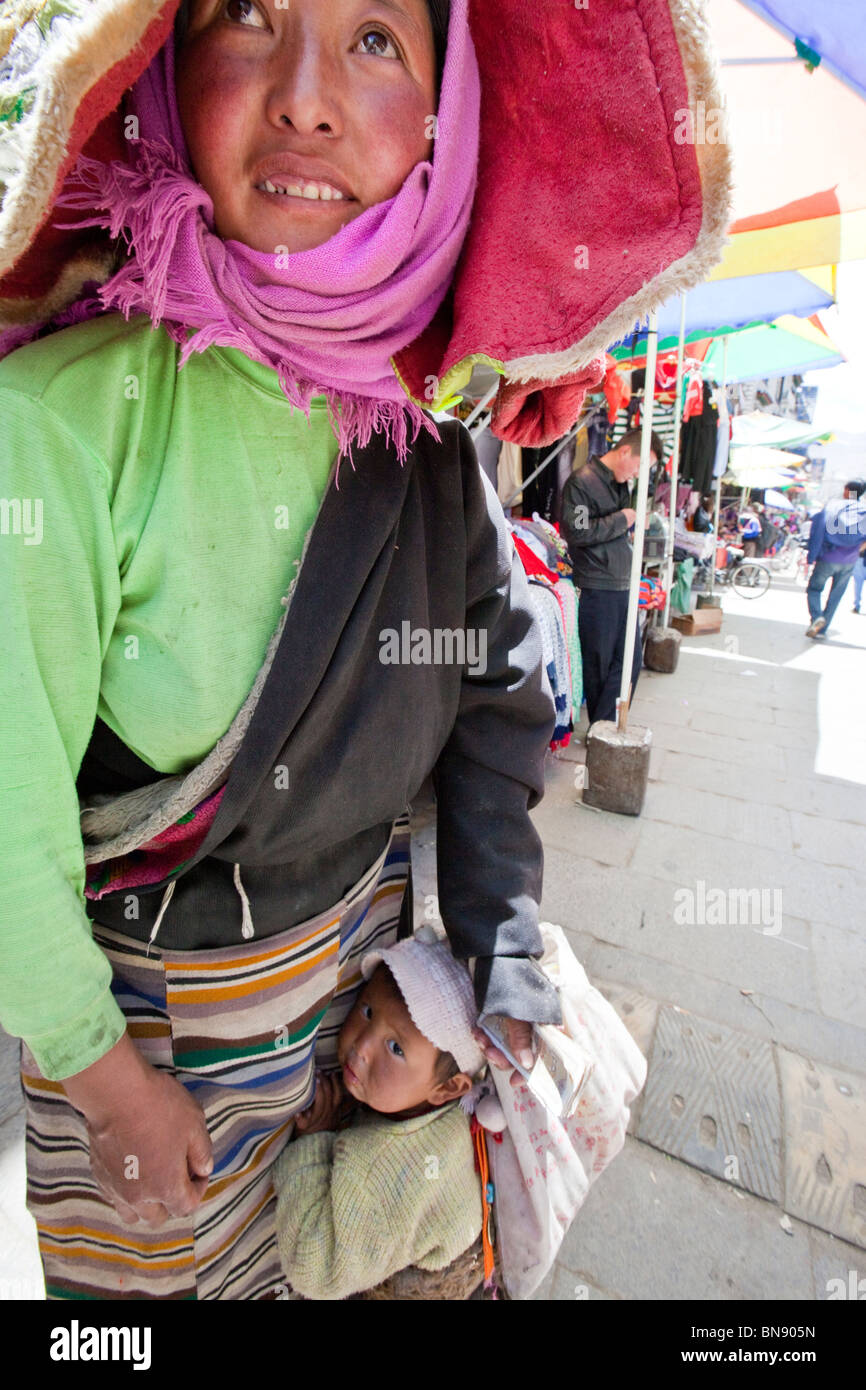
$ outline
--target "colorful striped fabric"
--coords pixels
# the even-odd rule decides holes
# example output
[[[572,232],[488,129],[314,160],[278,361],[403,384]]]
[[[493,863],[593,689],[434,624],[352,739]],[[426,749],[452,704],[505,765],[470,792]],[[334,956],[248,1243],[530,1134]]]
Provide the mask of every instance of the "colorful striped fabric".
[[[223,786],[146,844],[124,855],[87,866],[85,896],[91,900],[99,900],[110,892],[157,883],[181,872],[203,842],[214,820],[225,790]]]
[[[270,1299],[287,1297],[276,1251],[271,1167],[290,1135],[292,1116],[310,1102],[316,1069],[335,1066],[337,1036],[361,982],[360,957],[369,950],[395,941],[410,859],[408,818],[399,818],[384,853],[335,907],[274,937],[226,950],[163,953],[94,924],[94,935],[113,965],[115,995],[127,1018],[130,1035],[148,1062],[180,1079],[203,1108],[214,1150],[214,1170],[203,1202],[192,1220],[179,1219],[155,1230],[123,1225],[91,1178],[86,1128],[82,1117],[67,1103],[61,1084],[45,1080],[25,1047],[21,1063],[27,1108],[28,1207],[36,1220],[48,1298]]]

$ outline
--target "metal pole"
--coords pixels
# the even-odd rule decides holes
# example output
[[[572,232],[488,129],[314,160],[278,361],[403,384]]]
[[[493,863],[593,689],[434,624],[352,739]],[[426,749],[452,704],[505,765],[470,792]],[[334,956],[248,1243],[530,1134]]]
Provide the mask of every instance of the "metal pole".
[[[523,480],[521,487],[510,496],[507,501],[503,503],[503,508],[511,507],[524,490],[548,465],[551,461],[559,455],[572,438],[576,436],[583,424],[582,418],[567,435],[558,443],[556,447],[541,463],[532,473],[529,477]]]
[[[636,639],[648,493],[658,340],[656,311],[649,315],[646,369],[646,380],[642,427],[641,458],[637,497],[635,506],[636,516],[624,651],[621,689],[617,707],[619,729],[626,732],[629,700],[631,693],[633,653]]]
[[[674,445],[671,462],[671,498],[669,510],[669,532],[667,542],[664,568],[666,597],[663,615],[663,627],[669,624],[673,578],[676,519],[683,404],[683,379],[687,297],[684,292],[681,296],[681,310],[679,342],[678,347]]]
[[[719,527],[722,481],[727,469],[727,462],[730,448],[729,429],[729,415],[727,401],[727,383],[729,338],[726,334],[723,344],[723,375],[720,408],[720,425],[725,443],[724,467],[720,469],[716,484],[714,516],[714,533],[715,539],[710,574],[710,595],[714,595],[716,550],[719,542]]]
[[[463,423],[468,430],[472,425],[480,416],[487,407],[492,401],[498,392],[500,383],[497,381],[486,394]]]

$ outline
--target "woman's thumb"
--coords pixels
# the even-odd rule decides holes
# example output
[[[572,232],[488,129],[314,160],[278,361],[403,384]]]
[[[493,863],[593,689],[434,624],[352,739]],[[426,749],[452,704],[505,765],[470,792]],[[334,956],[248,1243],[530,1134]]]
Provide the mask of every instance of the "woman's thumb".
[[[202,1177],[207,1177],[212,1173],[214,1164],[212,1145],[206,1128],[202,1125],[198,1132],[191,1139],[188,1149],[188,1164],[191,1174]]]

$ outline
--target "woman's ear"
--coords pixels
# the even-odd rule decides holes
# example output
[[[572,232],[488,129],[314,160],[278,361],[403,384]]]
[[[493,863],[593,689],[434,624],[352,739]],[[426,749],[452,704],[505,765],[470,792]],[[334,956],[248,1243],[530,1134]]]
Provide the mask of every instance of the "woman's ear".
[[[428,1097],[428,1102],[435,1106],[442,1106],[467,1094],[473,1084],[471,1077],[466,1073],[458,1072],[446,1081],[434,1085]]]

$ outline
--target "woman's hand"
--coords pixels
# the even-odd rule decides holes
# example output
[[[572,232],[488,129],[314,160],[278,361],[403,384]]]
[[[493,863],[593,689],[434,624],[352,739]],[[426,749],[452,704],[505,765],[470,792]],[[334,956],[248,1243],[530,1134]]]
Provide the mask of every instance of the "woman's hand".
[[[532,1031],[533,1027],[532,1023],[507,1018],[502,1021],[510,1053],[521,1063],[527,1072],[531,1070],[535,1060],[532,1048]],[[474,1028],[473,1035],[490,1063],[500,1069],[511,1069],[510,1084],[514,1087],[525,1084],[525,1080],[519,1071],[513,1070],[512,1065],[501,1051],[482,1030]]]
[[[320,1132],[337,1130],[346,1116],[346,1102],[351,1099],[343,1086],[339,1073],[328,1075],[319,1072],[313,1102],[295,1117],[295,1131],[299,1136]]]
[[[85,1116],[90,1142],[91,1169],[97,1185],[125,1223],[159,1227],[170,1219],[191,1216],[201,1202],[213,1165],[212,1146],[202,1110],[178,1080],[151,1067],[141,1056],[127,1033],[100,1061],[62,1083],[70,1102]]]

